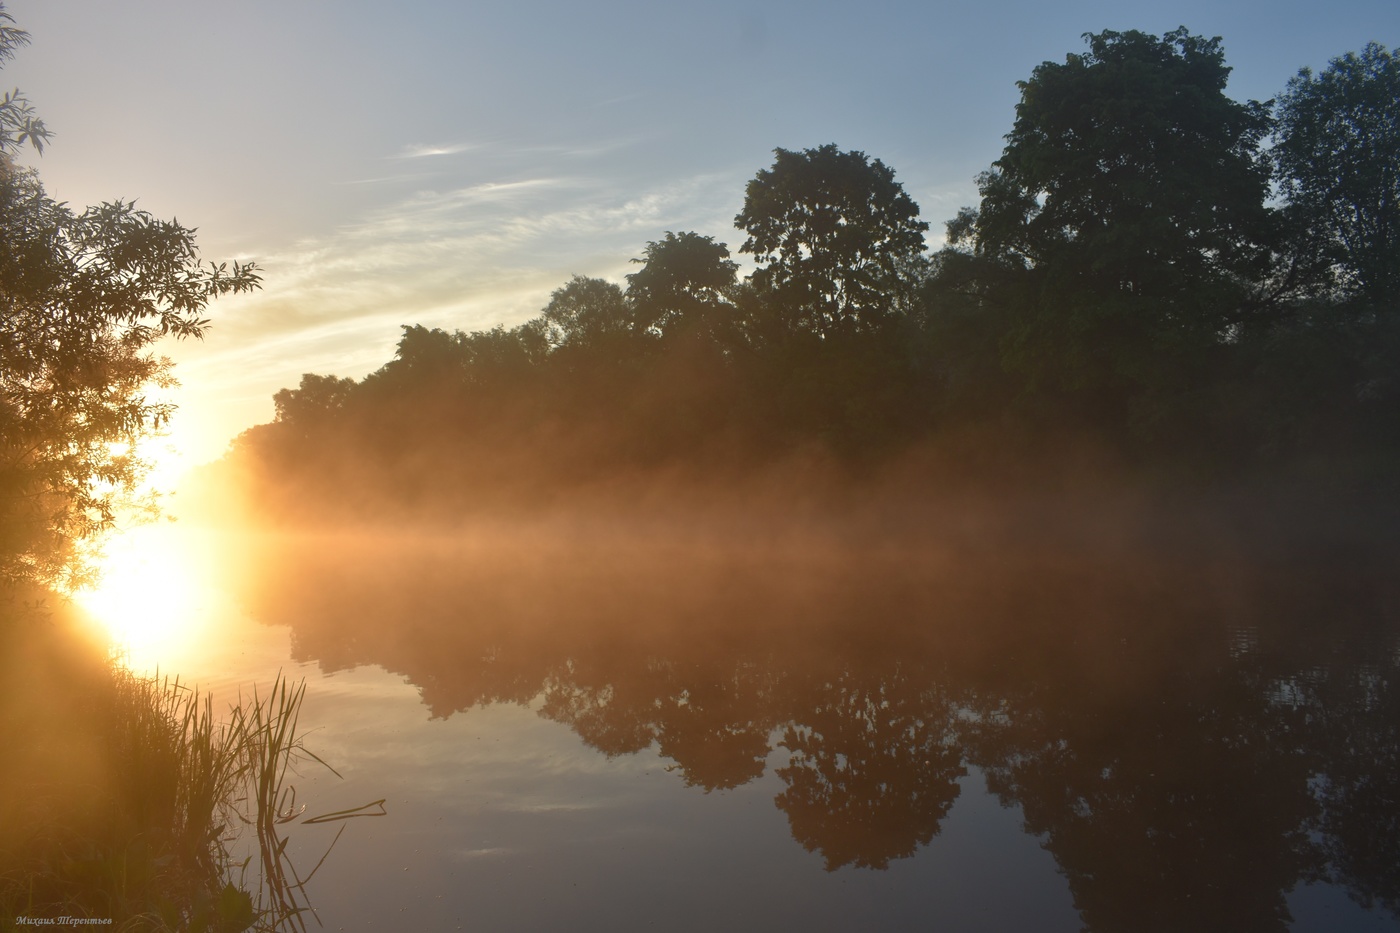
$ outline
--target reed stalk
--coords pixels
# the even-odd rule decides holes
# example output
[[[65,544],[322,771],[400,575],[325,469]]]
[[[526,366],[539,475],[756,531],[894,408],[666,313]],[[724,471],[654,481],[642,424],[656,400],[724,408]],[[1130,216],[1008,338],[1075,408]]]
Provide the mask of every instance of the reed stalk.
[[[177,930],[204,933],[307,931],[306,918],[313,917],[305,886],[326,857],[303,879],[292,863],[281,827],[302,815],[289,776],[307,760],[337,772],[304,746],[297,727],[306,687],[278,676],[268,690],[241,694],[223,719],[216,718],[210,696],[169,677],[141,677],[115,665],[65,669],[65,692],[27,710],[18,705],[42,696],[40,678],[10,677],[0,688],[0,736],[28,767],[0,781],[0,922],[59,916],[110,918],[116,931]],[[383,813],[382,800],[368,806],[309,819],[317,823]],[[245,832],[256,840],[256,854],[237,862],[233,852]]]

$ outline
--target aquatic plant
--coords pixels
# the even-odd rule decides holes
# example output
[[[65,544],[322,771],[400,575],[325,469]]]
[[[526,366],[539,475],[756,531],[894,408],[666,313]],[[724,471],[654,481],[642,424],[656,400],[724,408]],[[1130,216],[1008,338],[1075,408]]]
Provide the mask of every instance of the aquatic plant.
[[[269,690],[241,693],[223,718],[216,717],[211,697],[173,677],[144,677],[91,656],[61,624],[19,623],[10,613],[0,628],[11,651],[0,662],[0,738],[13,766],[0,776],[0,915],[8,919],[66,916],[111,919],[115,930],[174,930],[220,933],[306,929],[305,916],[312,912],[304,887],[326,856],[303,878],[293,865],[279,827],[302,816],[288,775],[307,760],[336,772],[305,748],[296,727],[305,687],[278,676]],[[300,820],[317,823],[383,813],[382,800],[364,807]],[[239,860],[234,853],[250,846],[256,851]]]
[[[311,871],[303,879],[287,851],[288,838],[279,833],[278,826],[298,821],[307,805],[297,806],[295,786],[286,779],[299,761],[310,759],[339,777],[339,772],[303,745],[297,726],[305,691],[305,681],[292,685],[279,673],[267,693],[262,695],[255,686],[248,698],[241,694],[227,725],[226,746],[236,750],[243,793],[230,807],[240,821],[254,828],[257,843],[258,897],[256,908],[259,929],[305,931],[304,914],[314,913],[304,889],[339,840],[343,826]],[[326,823],[355,817],[384,815],[382,799],[360,807],[300,819],[301,824]],[[253,855],[240,863],[245,878]]]

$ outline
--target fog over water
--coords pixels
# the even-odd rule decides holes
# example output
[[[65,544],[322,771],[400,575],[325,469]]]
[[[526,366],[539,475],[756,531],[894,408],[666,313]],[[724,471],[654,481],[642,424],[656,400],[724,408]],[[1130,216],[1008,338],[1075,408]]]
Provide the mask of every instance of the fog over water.
[[[1365,517],[1211,502],[1193,510],[1095,483],[1000,501],[971,489],[919,496],[894,479],[842,497],[777,483],[758,495],[674,494],[672,509],[624,508],[610,492],[574,506],[395,522],[215,526],[192,517],[161,531],[210,568],[207,638],[178,661],[189,674],[230,683],[284,669],[308,677],[309,744],[347,777],[307,773],[303,790],[323,810],[387,796],[388,817],[351,826],[309,889],[329,926],[411,922],[414,927],[633,929],[659,922],[686,930],[800,923],[814,928],[1395,930],[1400,926],[1400,703],[1395,554],[1364,534]],[[293,839],[313,864],[328,842],[312,827],[294,827]],[[788,500],[765,512],[764,495]]]

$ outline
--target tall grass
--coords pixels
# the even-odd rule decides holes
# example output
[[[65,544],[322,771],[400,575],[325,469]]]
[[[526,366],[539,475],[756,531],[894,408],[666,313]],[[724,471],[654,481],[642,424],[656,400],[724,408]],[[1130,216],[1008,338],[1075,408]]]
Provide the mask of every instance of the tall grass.
[[[255,686],[249,699],[241,695],[227,725],[225,746],[236,750],[245,794],[236,801],[243,806],[236,811],[240,820],[254,827],[258,848],[259,921],[271,929],[306,930],[305,915],[312,910],[305,896],[305,884],[324,861],[324,855],[304,880],[286,852],[287,838],[279,834],[277,826],[297,820],[306,807],[297,808],[295,787],[285,782],[288,774],[300,760],[311,759],[339,776],[333,768],[304,747],[296,728],[305,690],[304,681],[292,686],[279,674],[266,695],[260,695]],[[326,816],[310,820],[325,821]]]
[[[24,916],[111,918],[111,929],[232,933],[281,930],[304,931],[311,912],[303,879],[292,865],[280,827],[300,816],[288,776],[300,761],[326,764],[304,747],[296,728],[305,688],[278,677],[267,691],[241,695],[223,718],[216,717],[211,698],[175,679],[138,676],[116,665],[83,663],[78,652],[52,650],[53,639],[0,626],[8,648],[23,640],[41,663],[20,665],[11,650],[0,661],[0,745],[11,758],[0,776],[0,926]],[[311,819],[318,822],[369,814],[361,809]],[[237,861],[234,848],[254,838],[253,853]],[[49,646],[36,654],[33,644]]]

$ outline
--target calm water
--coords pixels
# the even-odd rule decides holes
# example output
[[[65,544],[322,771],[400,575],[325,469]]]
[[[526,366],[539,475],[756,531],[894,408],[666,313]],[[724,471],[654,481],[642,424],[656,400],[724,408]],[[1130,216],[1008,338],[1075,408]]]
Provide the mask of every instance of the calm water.
[[[326,929],[473,930],[785,929],[840,930],[1400,930],[1400,644],[1393,630],[1400,604],[1394,561],[1278,554],[1259,560],[1088,546],[970,548],[854,541],[807,531],[779,541],[698,536],[682,542],[646,529],[482,527],[429,537],[380,532],[240,536],[178,525],[142,530],[113,546],[113,586],[93,605],[112,619],[141,618],[130,639],[132,666],[178,672],[223,696],[282,671],[307,679],[306,743],[345,776],[306,765],[296,785],[311,814],[387,798],[388,816],[353,821],[308,888]],[[298,864],[313,866],[341,824],[291,827]]]

